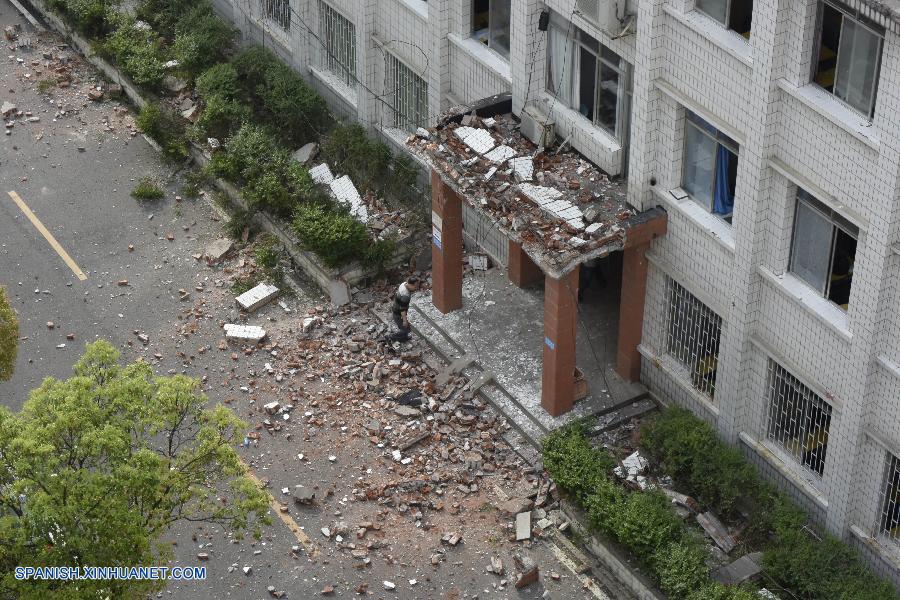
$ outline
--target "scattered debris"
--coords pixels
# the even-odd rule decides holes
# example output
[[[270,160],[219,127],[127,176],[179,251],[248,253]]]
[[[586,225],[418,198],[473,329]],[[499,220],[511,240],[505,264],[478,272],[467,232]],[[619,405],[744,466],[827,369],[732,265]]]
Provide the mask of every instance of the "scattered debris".
[[[226,339],[245,342],[258,343],[262,341],[266,336],[266,331],[262,327],[233,324],[226,324],[224,327],[226,335]]]

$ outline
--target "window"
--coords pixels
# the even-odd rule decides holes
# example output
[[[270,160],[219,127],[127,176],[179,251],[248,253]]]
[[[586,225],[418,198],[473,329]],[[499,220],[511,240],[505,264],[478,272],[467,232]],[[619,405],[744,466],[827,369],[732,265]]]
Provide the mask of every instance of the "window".
[[[322,62],[322,67],[336,75],[348,86],[354,86],[356,70],[356,41],[354,24],[339,13],[326,3],[319,0],[319,32],[323,43]]]
[[[667,289],[669,301],[669,321],[667,341],[667,352],[675,358],[689,370],[693,386],[711,398],[714,397],[721,328],[721,318],[713,311],[671,278],[667,278]]]
[[[886,459],[879,528],[879,534],[885,535],[896,542],[900,542],[900,459],[888,452]]]
[[[261,12],[266,19],[274,22],[282,29],[286,31],[290,31],[291,17],[291,9],[289,0],[259,0]]]
[[[751,28],[753,4],[752,0],[696,0],[696,8],[728,28],[737,32],[749,40]]]
[[[577,111],[621,141],[627,140],[628,117],[630,112],[631,83],[630,66],[621,57],[575,26],[561,21],[555,15],[551,20],[549,35],[547,89],[562,104]]]
[[[510,39],[510,0],[472,0],[472,36],[500,54],[505,58],[509,59]]]
[[[426,82],[392,54],[386,54],[386,67],[387,91],[393,110],[394,126],[400,128],[412,131],[419,127],[426,127],[428,120],[428,90]]]
[[[813,63],[813,81],[853,108],[870,118],[873,116],[884,36],[884,30],[853,10],[835,2],[823,1],[820,8],[817,51]]]
[[[770,359],[768,368],[769,382],[769,409],[768,438],[783,447],[804,467],[818,476],[822,475],[825,463],[832,407],[781,366]]]
[[[691,111],[687,110],[682,181],[682,187],[697,202],[709,211],[723,218],[726,222],[731,223],[734,203],[738,163],[739,148],[738,144],[697,115]]]
[[[798,187],[789,270],[817,290],[822,295],[846,310],[848,305],[853,275],[858,234],[857,228],[803,190]]]

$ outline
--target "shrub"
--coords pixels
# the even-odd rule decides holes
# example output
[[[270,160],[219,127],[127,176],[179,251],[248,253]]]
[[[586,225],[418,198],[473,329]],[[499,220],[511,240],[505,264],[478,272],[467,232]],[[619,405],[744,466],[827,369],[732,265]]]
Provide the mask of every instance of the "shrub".
[[[719,583],[710,583],[693,591],[686,598],[686,600],[760,600],[760,597],[756,591],[745,587],[727,587]]]
[[[319,131],[327,128],[329,115],[324,99],[311,88],[288,66],[278,61],[265,72],[262,83],[257,86],[256,93],[265,109],[267,120],[274,126],[282,139],[286,142],[298,146],[317,138]]]
[[[174,57],[179,61],[179,68],[192,78],[205,69],[223,60],[226,52],[234,42],[235,30],[215,14],[210,3],[204,0],[194,6],[180,17],[175,28],[175,38],[172,47]]]
[[[52,0],[50,4],[53,9],[66,15],[76,30],[90,38],[100,38],[112,29],[115,18],[115,8],[120,4],[122,0]]]
[[[238,53],[231,61],[245,90],[249,93],[255,91],[257,87],[263,83],[266,73],[272,68],[279,63],[279,59],[269,50],[259,45],[252,45]]]
[[[596,487],[606,480],[606,475],[616,463],[608,453],[598,451],[591,447],[584,435],[583,424],[574,424],[551,432],[542,441],[542,449],[544,466],[556,482],[558,487],[570,494],[579,502],[583,502]]]
[[[151,30],[137,26],[136,22],[125,18],[101,46],[101,52],[106,56],[114,60],[125,73],[138,85],[144,87],[155,88],[159,86],[165,73],[164,64],[166,60],[161,49],[161,44],[155,33]]]
[[[386,265],[393,257],[396,250],[396,241],[392,238],[387,238],[378,240],[368,246],[362,258],[362,262],[363,266],[372,271],[378,276],[384,272]]]
[[[721,441],[710,426],[683,408],[669,408],[642,429],[641,444],[652,458],[661,463],[665,471],[669,474],[702,504],[725,516],[729,515],[740,497],[747,494],[752,494],[759,484],[759,478],[753,467],[747,463],[739,451]]]
[[[293,227],[304,248],[313,252],[329,267],[338,267],[362,256],[370,240],[365,227],[345,211],[337,210],[316,202],[316,204],[300,204],[295,213]]]
[[[163,37],[171,39],[175,36],[178,21],[196,4],[197,0],[143,0],[137,8],[136,13],[138,18],[152,25],[154,29]]]
[[[332,130],[323,148],[323,157],[337,171],[347,173],[358,187],[363,191],[370,189],[380,193],[391,179],[390,168],[392,158],[390,150],[385,144],[369,138],[361,124],[339,125]]]
[[[261,175],[271,163],[277,159],[277,155],[281,154],[286,155],[285,151],[278,146],[271,132],[265,128],[246,122],[230,140],[226,143],[223,151],[215,154],[210,163],[210,167],[213,173],[235,182],[247,182]]]
[[[657,549],[679,539],[683,533],[684,525],[672,509],[671,504],[666,496],[658,492],[628,493],[620,510],[613,521],[612,529],[617,539],[631,551],[639,559],[646,562]]]
[[[139,129],[156,141],[162,147],[164,156],[171,160],[176,161],[184,160],[188,154],[187,140],[186,140],[183,120],[171,110],[159,103],[148,102],[141,110],[136,121]]]
[[[205,98],[205,104],[196,124],[205,137],[225,138],[231,135],[245,123],[250,121],[253,112],[250,107],[236,100],[228,99],[219,95],[213,95]]]
[[[593,528],[609,536],[615,537],[616,533],[614,524],[623,506],[627,492],[615,482],[605,477],[595,481],[591,490],[585,499],[584,506],[587,511],[589,521]]]
[[[233,99],[238,96],[240,89],[237,72],[232,64],[228,63],[219,63],[209,68],[197,77],[195,86],[197,91],[201,97],[207,100],[215,96],[225,99]]]
[[[131,192],[131,196],[139,200],[152,200],[161,199],[165,196],[164,192],[155,181],[148,176],[141,178]]]
[[[680,600],[688,598],[692,591],[699,589],[705,584],[709,582],[708,569],[706,562],[710,556],[706,547],[694,537],[684,536],[680,541],[670,543],[654,553],[651,560],[660,588],[664,592],[673,600]]]
[[[224,227],[228,235],[235,240],[242,240],[244,229],[248,230],[248,235],[253,235],[255,228],[252,217],[254,216],[248,211],[239,209],[233,212],[230,218]]]

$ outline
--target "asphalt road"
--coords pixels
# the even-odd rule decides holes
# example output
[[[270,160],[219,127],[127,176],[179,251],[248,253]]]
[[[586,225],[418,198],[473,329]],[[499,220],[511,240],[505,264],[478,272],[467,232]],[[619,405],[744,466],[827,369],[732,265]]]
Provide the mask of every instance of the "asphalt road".
[[[88,66],[75,67],[73,87],[39,95],[33,82],[48,76],[41,64],[41,43],[32,48],[5,52],[0,62],[0,102],[10,101],[40,120],[17,119],[9,134],[0,136],[0,284],[6,287],[20,319],[22,341],[13,379],[0,385],[0,403],[17,410],[44,377],[67,378],[85,343],[103,337],[121,349],[124,361],[144,357],[160,374],[180,372],[208,379],[204,389],[212,402],[229,402],[243,419],[256,415],[239,389],[263,370],[265,354],[234,361],[229,352],[213,350],[221,337],[220,322],[237,316],[221,270],[208,269],[192,256],[221,234],[220,214],[204,199],[175,201],[182,181],[141,136],[131,137],[127,125],[132,117],[114,101],[92,102],[85,95],[89,85],[97,82]],[[372,461],[370,446],[357,442],[324,448],[319,440],[300,437],[240,451],[261,478],[271,479],[276,497],[280,487],[301,483],[334,489],[334,495],[315,510],[293,510],[291,517],[311,537],[316,557],[300,544],[305,535],[292,532],[275,514],[260,541],[238,540],[218,526],[180,525],[169,534],[176,565],[205,565],[209,572],[206,581],[170,583],[160,598],[269,598],[271,590],[287,592],[285,598],[316,598],[327,584],[334,586],[336,597],[355,597],[358,585],[368,584],[367,596],[383,598],[593,598],[545,546],[532,550],[545,575],[552,570],[562,573],[561,580],[520,591],[498,587],[499,578],[484,571],[495,542],[474,539],[459,546],[439,569],[430,564],[435,532],[393,533],[388,527],[381,538],[390,551],[377,555],[366,568],[317,532],[346,511],[342,498],[354,487],[354,470]],[[128,196],[136,181],[147,174],[165,184],[166,199],[143,204]],[[74,272],[8,193],[14,191],[77,266]],[[22,35],[37,38],[11,4],[0,0],[0,28],[16,23],[23,27]],[[311,288],[288,301],[295,314],[321,302],[319,291]],[[275,304],[254,318],[274,326],[289,319]],[[151,342],[144,347],[133,332],[147,333]],[[298,451],[309,455],[301,468],[296,461]],[[385,591],[382,581],[396,582],[396,591]],[[208,553],[211,560],[199,563],[197,553]],[[187,290],[192,297],[181,301],[179,289]],[[334,462],[327,458],[332,451],[340,457]]]

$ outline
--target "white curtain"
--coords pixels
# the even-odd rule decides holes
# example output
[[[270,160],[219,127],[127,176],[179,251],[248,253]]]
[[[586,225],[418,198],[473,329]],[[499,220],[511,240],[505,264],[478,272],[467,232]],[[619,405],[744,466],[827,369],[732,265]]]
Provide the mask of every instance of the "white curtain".
[[[870,115],[873,103],[880,51],[881,37],[848,17],[844,17],[840,39],[834,94],[866,115]]]
[[[807,203],[798,199],[794,228],[790,266],[790,270],[819,291],[824,294],[831,256],[831,251],[833,227],[830,221],[823,215]]]
[[[570,43],[566,35],[566,31],[557,27],[551,27],[549,33],[550,40],[548,54],[549,63],[547,88],[550,93],[555,94],[559,102],[568,107],[572,107],[571,79],[572,81],[574,48],[570,47]]]

